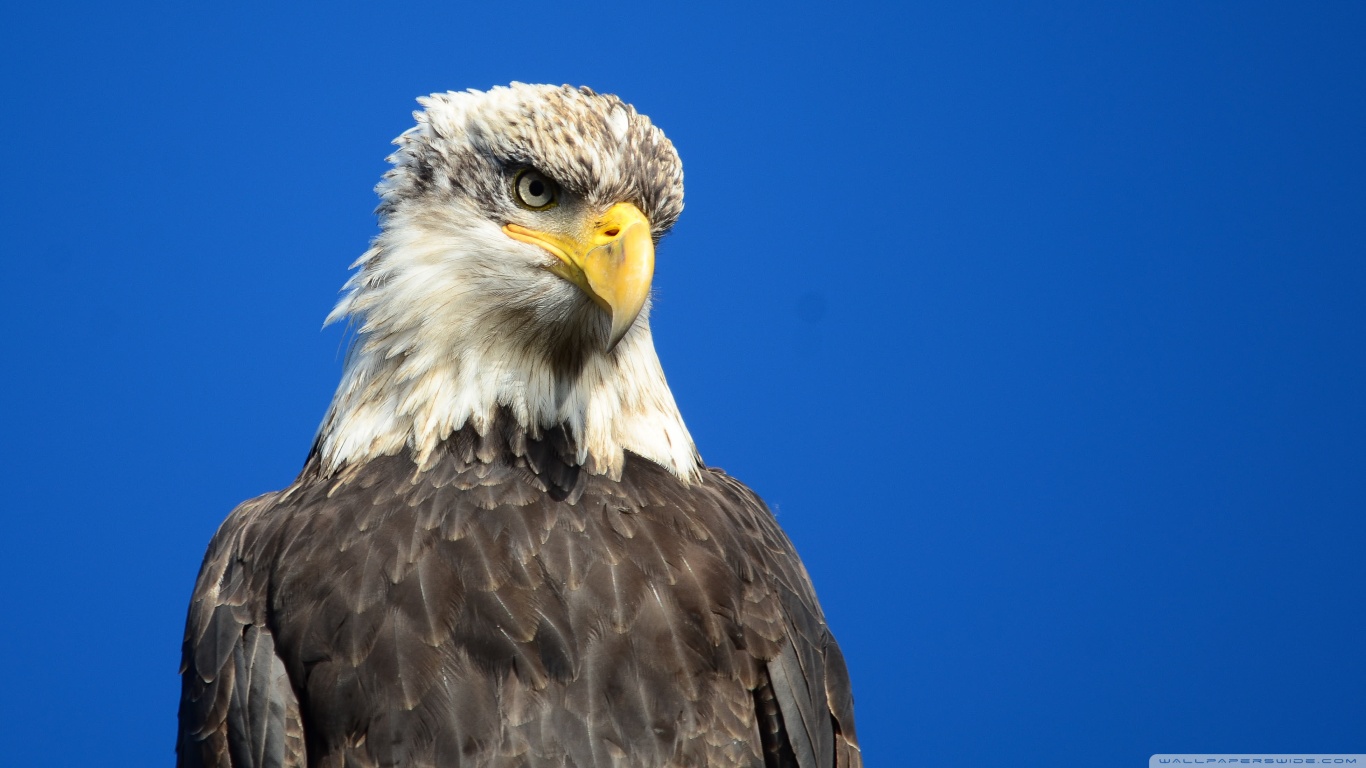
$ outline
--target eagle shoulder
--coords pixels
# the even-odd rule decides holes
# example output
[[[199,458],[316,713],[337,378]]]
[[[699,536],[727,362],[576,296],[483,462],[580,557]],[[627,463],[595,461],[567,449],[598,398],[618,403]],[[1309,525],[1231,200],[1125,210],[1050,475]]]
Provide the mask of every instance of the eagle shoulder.
[[[854,725],[852,687],[844,657],[824,618],[810,578],[795,549],[766,503],[751,489],[718,468],[707,469],[706,481],[723,492],[727,500],[720,506],[734,514],[746,535],[746,550],[751,562],[764,571],[762,580],[774,587],[773,604],[781,610],[783,637],[775,646],[762,649],[763,676],[755,690],[760,718],[760,730],[769,765],[815,766],[837,768],[862,766]]]
[[[213,537],[201,567],[188,612],[181,663],[182,693],[179,711],[178,767],[235,766],[239,768],[293,768],[306,764],[300,709],[265,619],[261,559],[271,551],[271,515],[281,494],[271,493],[243,503],[232,512]]]

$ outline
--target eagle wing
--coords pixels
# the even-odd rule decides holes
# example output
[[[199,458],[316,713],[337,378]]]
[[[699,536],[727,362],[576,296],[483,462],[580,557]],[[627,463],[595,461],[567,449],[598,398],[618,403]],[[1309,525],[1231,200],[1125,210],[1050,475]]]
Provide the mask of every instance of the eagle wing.
[[[256,768],[292,768],[306,764],[299,706],[261,610],[264,606],[252,578],[252,570],[244,560],[253,550],[251,542],[262,514],[272,506],[277,494],[270,494],[241,504],[221,527],[209,547],[197,581],[187,619],[182,658],[182,696],[179,711],[178,767],[182,768],[215,767]]]
[[[716,469],[709,470],[710,480],[731,499],[723,507],[743,511],[747,518],[741,527],[751,528],[751,540],[760,546],[750,550],[757,565],[767,571],[763,579],[777,592],[775,601],[781,608],[783,631],[776,654],[766,662],[755,696],[757,717],[767,768],[861,768],[862,762],[854,728],[852,688],[844,658],[824,619],[810,579],[795,550],[766,505],[749,488]]]

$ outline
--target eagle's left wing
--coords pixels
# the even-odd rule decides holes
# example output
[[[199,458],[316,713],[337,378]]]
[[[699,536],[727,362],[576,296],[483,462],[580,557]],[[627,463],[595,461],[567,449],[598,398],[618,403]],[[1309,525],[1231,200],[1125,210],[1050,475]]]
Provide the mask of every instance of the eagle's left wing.
[[[758,638],[777,637],[774,648],[762,648],[762,673],[754,695],[760,736],[767,768],[860,768],[863,764],[854,728],[853,699],[846,662],[824,618],[809,577],[791,543],[764,502],[753,491],[719,470],[709,469],[708,478],[713,487],[730,497],[718,507],[729,511],[749,535],[749,562],[764,570],[762,581],[770,585],[772,609],[760,609],[744,617]],[[769,622],[781,624],[781,631],[773,632]]]

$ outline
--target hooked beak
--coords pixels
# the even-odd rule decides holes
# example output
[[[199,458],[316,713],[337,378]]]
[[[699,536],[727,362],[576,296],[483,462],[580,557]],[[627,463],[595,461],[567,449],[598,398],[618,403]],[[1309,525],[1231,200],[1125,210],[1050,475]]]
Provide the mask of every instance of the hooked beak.
[[[607,349],[613,349],[630,328],[641,311],[649,294],[654,267],[654,248],[648,218],[631,203],[616,203],[577,236],[568,237],[508,223],[502,230],[513,239],[541,247],[556,257],[557,263],[550,267],[550,271],[580,288],[609,315],[611,328]]]

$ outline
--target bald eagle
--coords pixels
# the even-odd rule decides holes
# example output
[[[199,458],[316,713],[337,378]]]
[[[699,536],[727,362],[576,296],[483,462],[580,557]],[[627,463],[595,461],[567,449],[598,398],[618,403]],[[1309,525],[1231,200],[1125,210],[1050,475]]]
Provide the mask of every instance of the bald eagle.
[[[482,92],[445,93],[421,99],[416,125],[400,136],[379,191],[381,228],[328,321],[350,320],[357,328],[339,386],[299,477],[288,488],[242,503],[223,523],[208,548],[192,597],[184,640],[177,752],[180,766],[633,766],[859,766],[848,674],[804,568],[766,505],[742,483],[702,463],[667,385],[647,323],[655,247],[683,206],[681,161],[662,131],[620,99],[581,88],[515,84]]]

